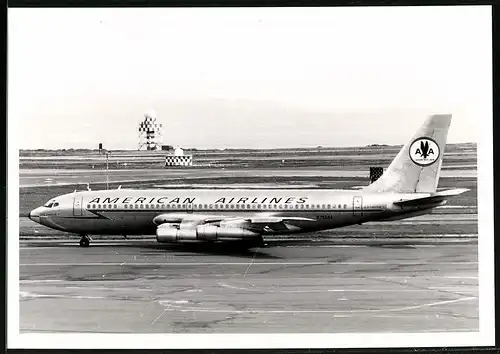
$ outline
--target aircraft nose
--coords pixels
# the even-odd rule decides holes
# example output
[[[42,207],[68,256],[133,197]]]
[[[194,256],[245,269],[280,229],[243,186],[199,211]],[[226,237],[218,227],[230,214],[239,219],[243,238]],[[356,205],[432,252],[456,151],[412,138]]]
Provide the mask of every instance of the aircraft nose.
[[[31,211],[30,210],[29,217],[30,219],[35,222],[40,223],[40,208],[37,208]]]

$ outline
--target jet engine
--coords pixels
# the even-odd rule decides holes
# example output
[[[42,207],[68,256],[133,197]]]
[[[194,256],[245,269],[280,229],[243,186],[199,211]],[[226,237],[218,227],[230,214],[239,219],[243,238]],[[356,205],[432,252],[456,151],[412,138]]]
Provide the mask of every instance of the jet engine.
[[[220,227],[212,225],[200,225],[195,228],[179,229],[167,224],[158,226],[156,234],[157,234],[157,241],[161,243],[185,241],[212,241],[219,240],[223,241],[230,240],[244,240],[255,239],[261,236],[259,234],[246,229],[234,227]]]

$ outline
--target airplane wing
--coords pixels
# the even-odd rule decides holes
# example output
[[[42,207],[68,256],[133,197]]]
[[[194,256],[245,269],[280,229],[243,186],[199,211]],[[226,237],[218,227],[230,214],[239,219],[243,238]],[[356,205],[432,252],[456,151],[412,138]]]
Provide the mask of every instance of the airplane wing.
[[[257,214],[246,217],[237,217],[214,215],[206,215],[182,213],[183,214],[170,214],[166,213],[158,216],[153,219],[154,223],[159,226],[165,224],[171,224],[173,227],[181,224],[188,227],[195,227],[199,225],[208,224],[219,226],[232,226],[260,232],[264,232],[268,229],[275,231],[290,231],[299,229],[301,224],[315,221],[314,219],[299,217],[285,217],[262,214]]]
[[[402,199],[393,203],[402,206],[409,206],[420,205],[428,203],[435,203],[447,199],[447,197],[451,197],[456,196],[469,191],[469,189],[462,188],[458,189],[455,189],[442,191],[428,195],[421,196],[417,196],[414,198]]]

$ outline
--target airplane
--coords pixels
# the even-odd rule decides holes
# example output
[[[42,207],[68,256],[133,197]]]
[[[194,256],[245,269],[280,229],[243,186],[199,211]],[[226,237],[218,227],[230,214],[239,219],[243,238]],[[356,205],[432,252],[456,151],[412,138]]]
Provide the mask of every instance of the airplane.
[[[264,244],[267,235],[296,234],[325,230],[376,221],[381,222],[409,218],[429,213],[436,207],[446,204],[448,198],[456,196],[468,191],[464,189],[437,190],[446,142],[452,114],[430,115],[420,128],[400,151],[383,174],[374,182],[360,189],[352,190],[308,189],[233,189],[229,190],[171,189],[127,189],[78,191],[53,198],[44,205],[29,212],[30,219],[42,225],[58,230],[81,235],[80,246],[89,247],[92,235],[154,235],[159,243],[191,242],[215,242],[236,241],[249,243],[250,247]]]

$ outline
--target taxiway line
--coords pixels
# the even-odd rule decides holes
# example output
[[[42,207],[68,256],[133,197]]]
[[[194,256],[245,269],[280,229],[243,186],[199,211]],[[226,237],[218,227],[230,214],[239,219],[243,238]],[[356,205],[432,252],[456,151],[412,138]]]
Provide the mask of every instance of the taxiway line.
[[[208,312],[215,313],[260,314],[290,314],[311,313],[315,313],[319,314],[324,313],[330,313],[332,314],[337,313],[354,314],[358,313],[363,314],[370,313],[399,312],[418,309],[428,307],[440,306],[454,303],[475,300],[479,299],[475,296],[465,297],[451,300],[447,300],[410,306],[400,307],[385,309],[374,309],[352,310],[315,310],[311,309],[299,310],[264,310],[258,309],[238,310],[210,308],[194,307],[190,306],[188,307],[176,305],[169,301],[164,301],[160,300],[159,303],[167,306],[165,310],[184,312]]]
[[[31,266],[203,266],[212,265],[216,266],[249,265],[255,266],[266,265],[266,266],[273,265],[291,266],[302,265],[421,265],[428,264],[428,262],[130,262],[126,263],[104,262],[90,262],[88,263],[21,263],[20,266],[28,267]],[[435,265],[477,265],[479,262],[431,262]]]

